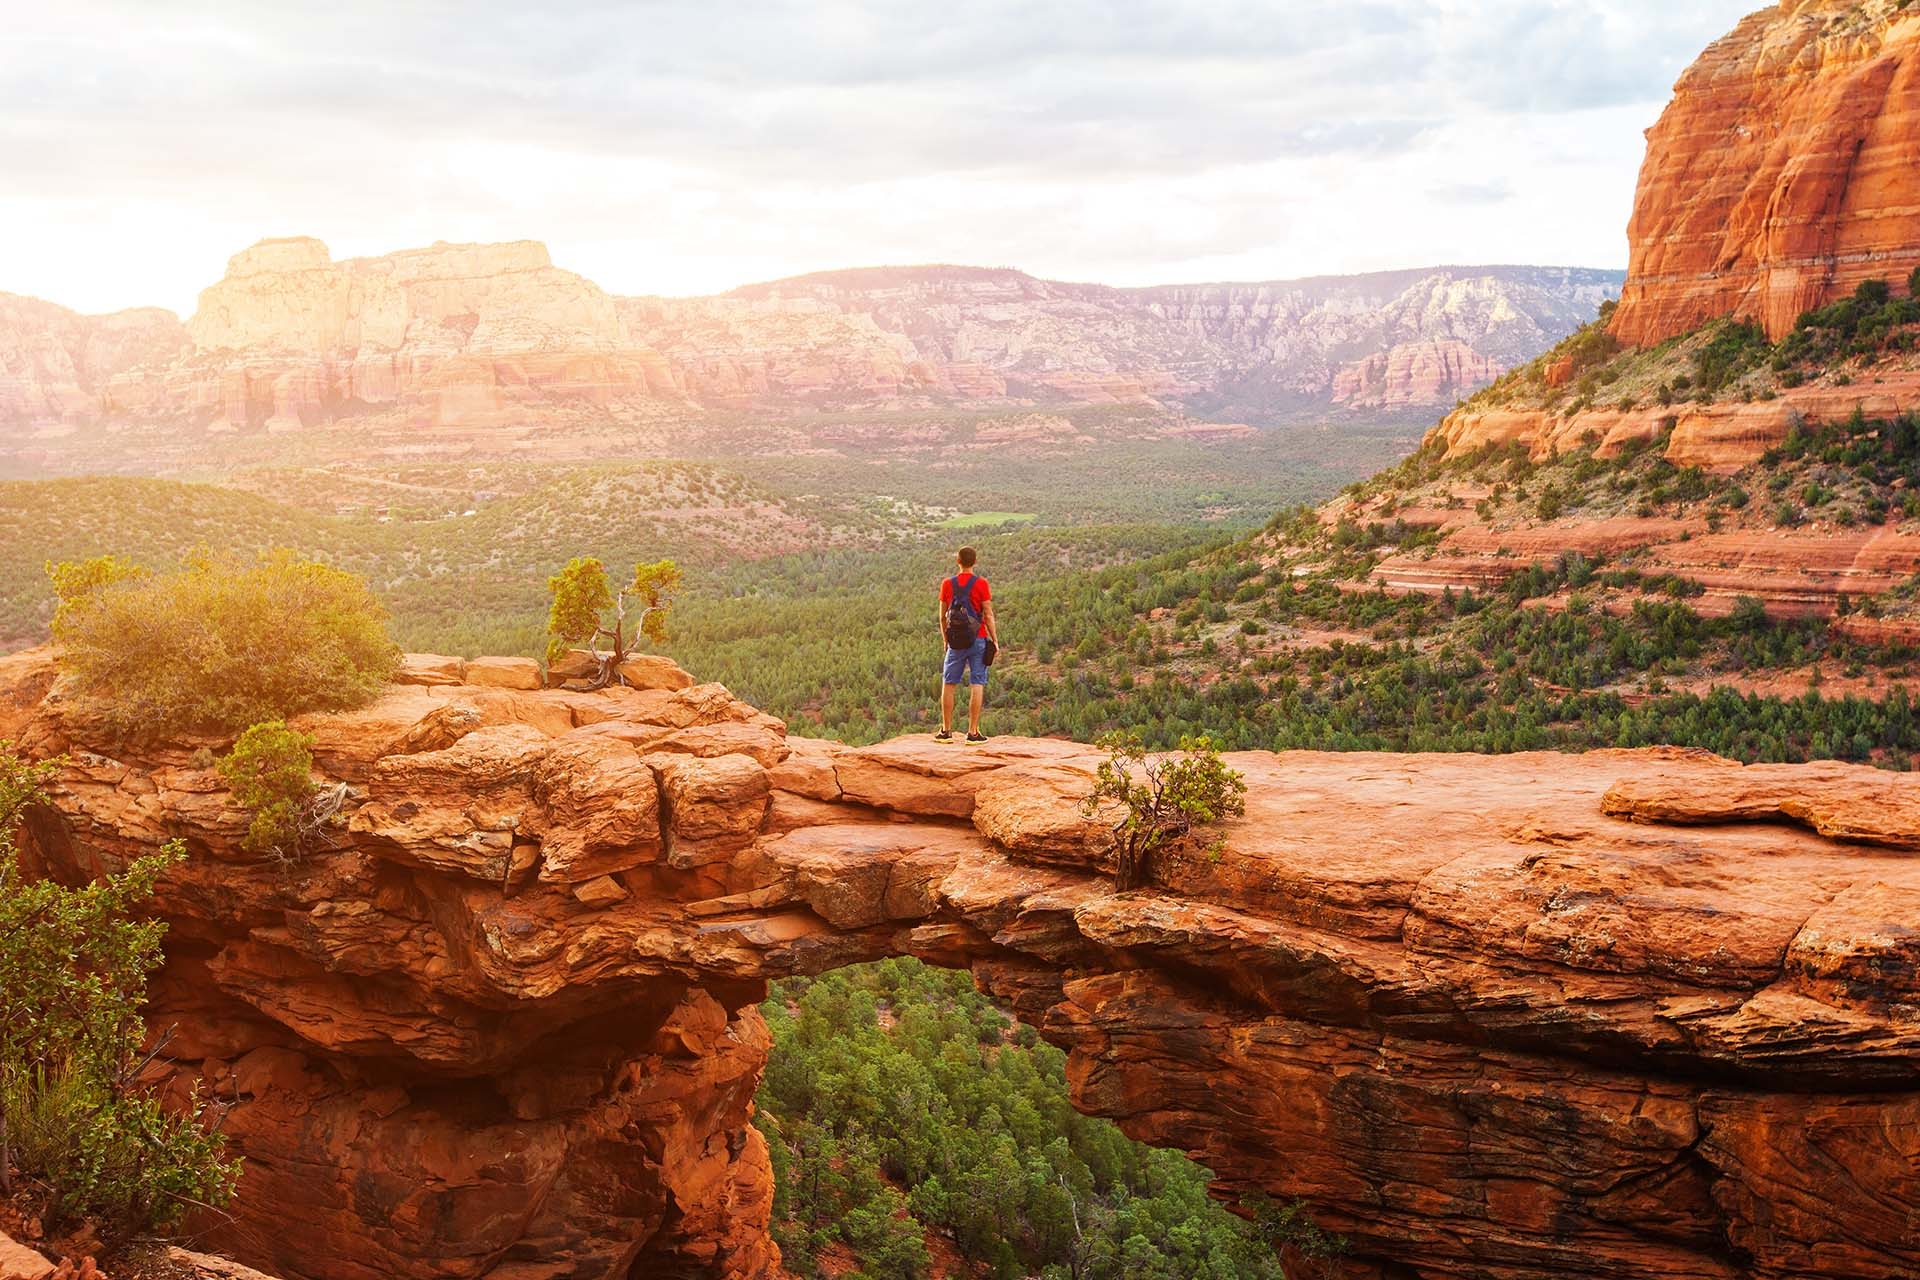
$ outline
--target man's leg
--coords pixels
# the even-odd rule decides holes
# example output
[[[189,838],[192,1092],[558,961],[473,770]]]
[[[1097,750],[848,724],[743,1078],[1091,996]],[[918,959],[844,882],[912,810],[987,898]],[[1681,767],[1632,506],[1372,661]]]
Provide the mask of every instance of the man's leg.
[[[941,723],[942,731],[949,731],[951,727],[956,700],[957,685],[950,683],[943,683],[941,697]]]
[[[973,684],[970,688],[969,729],[970,734],[979,734],[981,718],[984,704],[985,686],[981,684]]]

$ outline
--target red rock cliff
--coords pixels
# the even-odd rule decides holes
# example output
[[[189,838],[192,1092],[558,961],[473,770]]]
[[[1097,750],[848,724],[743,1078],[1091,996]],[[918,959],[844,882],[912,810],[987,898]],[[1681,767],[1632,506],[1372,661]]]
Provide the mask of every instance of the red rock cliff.
[[[43,652],[0,659],[0,734],[69,761],[28,831],[30,860],[60,877],[92,876],[172,836],[192,850],[160,893],[171,928],[151,1020],[178,1028],[164,1068],[177,1086],[204,1078],[247,1165],[232,1222],[209,1224],[209,1245],[284,1275],[318,1280],[773,1276],[767,1154],[746,1119],[768,1042],[754,1007],[770,978],[900,953],[963,966],[1068,1052],[1076,1103],[1149,1141],[1194,1151],[1220,1174],[1220,1190],[1306,1197],[1322,1225],[1353,1237],[1348,1280],[1888,1277],[1920,1273],[1920,948],[1920,779],[1840,766],[1742,768],[1696,753],[1649,751],[1567,756],[1236,755],[1252,791],[1219,853],[1166,856],[1145,890],[1116,894],[1079,803],[1094,756],[1071,742],[1004,740],[977,752],[908,740],[858,749],[798,738],[720,689],[656,670],[661,688],[538,692],[512,662],[414,661],[406,683],[363,712],[305,719],[324,772],[349,788],[341,847],[286,869],[239,851],[244,821],[192,740],[121,752],[71,711]]]
[[[1920,261],[1920,12],[1899,0],[1786,0],[1750,16],[1708,49],[1676,85],[1674,99],[1650,133],[1630,228],[1630,274],[1611,328],[1624,342],[1647,346],[1725,315],[1750,314],[1778,339],[1803,311],[1851,291],[1862,279],[1904,279]]]

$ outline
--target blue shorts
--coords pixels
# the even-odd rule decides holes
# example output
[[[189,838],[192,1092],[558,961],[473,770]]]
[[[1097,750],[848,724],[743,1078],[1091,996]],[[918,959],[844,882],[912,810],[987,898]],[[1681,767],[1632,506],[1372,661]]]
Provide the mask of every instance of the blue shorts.
[[[988,681],[988,668],[985,661],[986,637],[980,636],[969,649],[950,649],[946,651],[943,670],[943,683],[947,685],[958,685],[969,682],[975,686],[984,687]],[[971,673],[970,682],[968,678],[969,668]]]

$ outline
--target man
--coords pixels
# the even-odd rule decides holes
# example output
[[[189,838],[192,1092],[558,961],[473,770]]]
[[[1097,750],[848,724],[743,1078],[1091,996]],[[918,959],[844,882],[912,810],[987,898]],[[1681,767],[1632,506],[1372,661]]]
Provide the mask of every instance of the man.
[[[939,625],[945,653],[941,702],[941,729],[934,740],[947,743],[956,740],[952,728],[957,691],[962,682],[970,685],[967,743],[985,743],[980,727],[987,676],[987,654],[989,643],[997,645],[997,633],[989,583],[976,572],[977,552],[972,546],[961,546],[956,555],[956,572],[943,581],[940,593]]]

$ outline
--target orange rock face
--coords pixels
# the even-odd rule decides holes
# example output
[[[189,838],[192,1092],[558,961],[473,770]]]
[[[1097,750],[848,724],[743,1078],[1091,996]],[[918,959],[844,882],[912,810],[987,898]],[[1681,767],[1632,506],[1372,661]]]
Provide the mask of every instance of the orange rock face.
[[[106,414],[114,379],[132,367],[176,358],[189,348],[187,332],[170,312],[150,308],[89,317],[35,299],[0,293],[0,423],[57,425],[91,422]]]
[[[1904,280],[1920,261],[1920,13],[1898,0],[1783,0],[1744,19],[1733,32],[1710,47],[1677,84],[1673,101],[1650,132],[1630,229],[1630,274],[1611,328],[1626,343],[1647,346],[1724,315],[1749,314],[1778,339],[1803,311],[1849,292],[1865,279]]]
[[[1068,1053],[1075,1102],[1147,1140],[1194,1151],[1218,1173],[1219,1192],[1307,1198],[1320,1224],[1352,1238],[1342,1277],[1864,1280],[1920,1271],[1920,1029],[1912,922],[1920,904],[1920,779],[1842,766],[1751,768],[1676,750],[1504,757],[1242,753],[1248,807],[1217,850],[1175,849],[1152,866],[1150,888],[1115,893],[1096,825],[1079,812],[1097,755],[1071,742],[1004,740],[970,751],[915,739],[856,749],[794,737],[717,687],[526,691],[444,681],[448,664],[412,660],[424,679],[359,712],[304,720],[326,774],[350,787],[340,846],[286,869],[239,850],[246,820],[188,741],[128,754],[74,715],[39,652],[0,662],[0,734],[69,761],[26,829],[29,867],[70,877],[97,874],[172,836],[189,844],[157,900],[172,925],[150,1017],[177,1029],[156,1072],[175,1089],[203,1078],[247,1164],[232,1219],[206,1223],[208,1245],[290,1278],[775,1277],[767,1155],[747,1116],[769,1041],[754,1008],[769,979],[895,954],[965,967]]]
[[[1386,556],[1365,580],[1399,593],[1495,589],[1536,561],[1551,564],[1568,552],[1616,562],[1631,554],[1634,567],[1649,574],[1674,574],[1699,584],[1705,592],[1692,606],[1710,616],[1725,616],[1740,596],[1758,597],[1775,617],[1833,617],[1841,596],[1862,597],[1887,592],[1920,572],[1920,534],[1896,525],[1711,531],[1701,518],[1649,517],[1575,518],[1495,528],[1479,523],[1470,511],[1441,513],[1442,540],[1436,549]],[[1911,628],[1894,628],[1882,638],[1905,636]]]
[[[1576,412],[1532,408],[1466,407],[1448,414],[1426,435],[1423,444],[1441,447],[1448,458],[1518,442],[1537,460],[1593,442],[1600,457],[1614,457],[1625,442],[1654,440],[1671,426],[1671,435],[1664,456],[1678,467],[1694,465],[1727,474],[1759,460],[1766,451],[1784,442],[1794,426],[1842,421],[1857,410],[1870,418],[1888,418],[1920,409],[1920,370],[1886,370],[1857,385],[1814,384],[1780,391],[1774,400],[1644,407],[1630,410],[1591,408]]]

